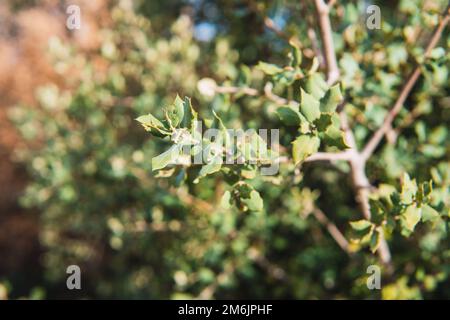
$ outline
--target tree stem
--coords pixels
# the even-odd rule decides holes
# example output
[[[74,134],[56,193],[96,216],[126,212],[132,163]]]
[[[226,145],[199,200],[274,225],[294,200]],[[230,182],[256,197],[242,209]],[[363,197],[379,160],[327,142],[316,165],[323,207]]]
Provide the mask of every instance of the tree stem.
[[[351,176],[355,193],[355,198],[359,205],[365,219],[370,220],[371,213],[370,212],[369,193],[371,186],[369,181],[365,172],[365,166],[366,160],[358,150],[353,132],[349,126],[345,112],[343,109],[340,113],[341,122],[341,126],[345,134],[346,140],[350,148],[346,153],[350,155],[348,159],[351,167]],[[319,23],[327,69],[327,83],[332,86],[340,77],[332,36],[332,30],[329,15],[330,7],[322,0],[315,0],[316,11],[319,18]],[[390,273],[392,269],[391,258],[389,247],[385,239],[383,234],[381,234],[381,244],[378,250],[378,254],[382,263],[386,265]]]

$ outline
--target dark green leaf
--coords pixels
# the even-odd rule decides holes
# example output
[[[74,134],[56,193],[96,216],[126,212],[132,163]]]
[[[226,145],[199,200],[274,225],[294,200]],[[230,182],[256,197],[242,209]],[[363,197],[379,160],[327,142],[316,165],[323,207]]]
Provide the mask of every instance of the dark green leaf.
[[[302,122],[302,117],[305,121],[306,120],[295,107],[291,106],[281,106],[276,111],[280,118],[283,123],[289,126],[295,126],[299,127]]]

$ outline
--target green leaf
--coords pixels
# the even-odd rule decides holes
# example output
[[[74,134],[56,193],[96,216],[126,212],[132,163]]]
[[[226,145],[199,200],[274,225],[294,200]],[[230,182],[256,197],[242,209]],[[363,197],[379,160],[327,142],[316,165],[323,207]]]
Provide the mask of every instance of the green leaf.
[[[340,90],[340,85],[336,84],[327,91],[324,97],[321,101],[320,108],[321,112],[335,112],[338,105],[343,99],[343,97]]]
[[[257,173],[257,167],[253,165],[248,165],[244,167],[243,167],[240,172],[241,176],[245,179],[253,179],[256,177]]]
[[[328,127],[328,128],[325,132],[322,137],[326,145],[331,146],[337,147],[338,149],[343,150],[349,148],[349,147],[345,139],[345,135],[343,131],[333,125]]]
[[[302,135],[297,137],[293,144],[293,158],[296,165],[305,160],[309,156],[318,151],[320,144],[320,140],[317,136]]]
[[[375,253],[379,247],[381,243],[381,230],[376,229],[375,232],[372,233],[369,245],[372,253]]]
[[[222,120],[217,113],[213,110],[213,114],[217,121],[219,125],[220,133],[221,133],[220,137],[223,141],[224,142],[223,144],[225,148],[227,148],[231,147],[232,142],[232,138],[229,133]]]
[[[182,168],[175,177],[174,185],[177,187],[180,187],[183,182],[186,178],[186,170],[183,168]]]
[[[180,146],[176,145],[173,145],[173,146],[163,153],[157,156],[152,158],[152,171],[153,171],[165,168],[167,165],[175,163],[180,154]]]
[[[226,210],[231,208],[231,195],[230,191],[226,190],[221,198],[220,203],[220,208],[225,209],[227,209]]]
[[[393,44],[388,47],[386,51],[387,51],[388,55],[388,60],[389,66],[395,70],[398,70],[400,65],[406,62],[408,57],[408,53],[404,45],[402,44]]]
[[[262,137],[258,135],[256,131],[250,131],[243,136],[244,141],[242,143],[239,147],[239,149],[242,153],[243,157],[248,161],[255,161],[260,159],[267,158],[268,153],[268,149],[266,141]]]
[[[302,61],[302,54],[299,48],[293,41],[289,41],[290,46],[291,46],[292,59],[291,66],[293,67],[299,67]]]
[[[296,69],[292,70],[284,70],[284,71],[273,76],[274,81],[279,83],[280,84],[288,86],[295,82],[295,80],[296,80],[302,77],[303,75],[300,70]]]
[[[305,122],[306,120],[295,107],[291,106],[287,105],[289,106],[283,106],[279,107],[276,111],[280,118],[283,123],[289,126],[299,126],[302,122],[302,118],[303,118]]]
[[[440,47],[436,47],[431,51],[430,58],[434,59],[438,59],[444,57],[446,53],[446,50],[444,48]]]
[[[252,190],[250,193],[250,198],[246,199],[242,199],[242,201],[245,205],[246,204],[250,211],[256,211],[258,212],[263,210],[263,200],[260,195],[256,190]]]
[[[260,61],[257,66],[257,68],[264,72],[265,74],[270,75],[274,75],[283,72],[284,69],[274,64],[271,64]]]
[[[420,220],[422,215],[421,212],[421,208],[419,208],[415,205],[410,205],[412,206],[408,206],[404,213],[402,214],[401,218],[402,224],[405,229],[410,232],[414,231],[414,229],[416,225]]]
[[[239,193],[239,197],[242,199],[243,198],[249,198],[250,196],[251,191],[255,190],[254,189],[252,186],[247,183],[241,181],[237,183],[235,187],[237,192]]]
[[[319,100],[318,100],[311,95],[307,93],[302,89],[301,90],[301,96],[300,111],[311,124],[312,122],[320,117],[320,105]]]
[[[366,220],[362,219],[364,220],[352,221],[350,223],[351,227],[355,230],[360,231],[364,230],[372,226],[372,224],[370,221]]]
[[[312,61],[310,68],[308,72],[309,75],[316,73],[320,66],[320,64],[319,59],[315,56]]]
[[[422,185],[423,187],[424,197],[426,197],[430,196],[433,190],[433,181],[431,180],[426,182],[425,181]]]
[[[424,143],[426,140],[427,134],[426,127],[424,123],[425,122],[419,121],[421,122],[417,122],[415,126],[415,131],[417,135],[419,142]]]
[[[220,171],[223,161],[222,156],[218,156],[210,160],[208,164],[202,166],[201,170],[200,170],[198,179],[214,173]]]
[[[147,127],[157,127],[164,128],[164,126],[162,122],[161,122],[155,117],[151,114],[147,114],[149,115],[144,115],[137,118],[135,120],[139,122],[147,129]]]
[[[383,198],[379,199],[381,200],[376,200],[370,199],[369,201],[370,205],[371,219],[372,222],[377,225],[381,225],[385,219],[385,214],[387,211],[383,203]]]
[[[184,103],[182,99],[177,95],[177,96],[174,102],[167,110],[166,116],[168,121],[172,124],[173,127],[178,127],[181,123],[184,117]]]
[[[182,102],[183,110],[183,115],[184,115],[180,125],[182,127],[190,129],[191,133],[195,132],[196,130],[197,112],[193,109],[191,101],[191,99],[187,97],[185,97],[183,103]]]
[[[367,228],[366,228],[359,230],[354,229],[351,240],[356,243],[361,244],[365,244],[369,242],[370,242],[372,235],[375,229],[374,225],[373,224],[369,224],[371,225]]]
[[[197,141],[187,129],[183,128],[179,128],[174,130],[171,136],[171,141],[172,141],[176,144],[182,146],[188,145],[192,146],[197,144],[198,141]]]

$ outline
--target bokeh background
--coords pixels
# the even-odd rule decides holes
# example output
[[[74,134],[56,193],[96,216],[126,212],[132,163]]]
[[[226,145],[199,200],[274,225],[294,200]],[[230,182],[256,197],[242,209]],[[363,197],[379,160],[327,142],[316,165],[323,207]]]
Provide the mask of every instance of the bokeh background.
[[[337,212],[336,224],[346,230],[357,209],[351,194],[343,191],[352,188],[334,168],[308,168],[305,178],[312,189],[263,189],[272,216],[263,221],[231,212],[215,213],[223,190],[223,183],[212,178],[177,191],[167,180],[154,178],[149,162],[156,150],[164,150],[164,144],[149,138],[133,119],[169,104],[177,94],[193,96],[194,106],[205,113],[210,105],[218,111],[229,108],[233,117],[249,126],[258,122],[260,102],[220,96],[212,100],[198,92],[197,82],[204,77],[212,78],[218,83],[243,81],[257,61],[282,61],[289,49],[284,36],[294,35],[305,43],[304,55],[315,55],[307,30],[316,24],[310,1],[202,0],[70,0],[2,0],[0,4],[0,298],[206,298],[381,298],[381,292],[367,292],[365,268],[377,259],[369,254],[351,259],[339,249],[323,228],[308,213],[316,200],[320,199],[321,207]],[[448,234],[425,231],[416,240],[398,240],[394,246],[398,272],[384,298],[450,298]],[[417,159],[414,150],[405,151],[414,140],[404,140],[405,149],[396,153],[388,148],[379,163],[372,165],[373,179],[395,181],[405,169],[426,177],[419,169],[426,163],[448,171],[448,74],[448,64],[437,71],[433,79],[441,86],[415,102],[425,114],[430,103],[446,106],[445,112],[428,119],[432,128],[440,128],[429,151],[432,158]],[[395,43],[403,26],[411,25],[412,39],[433,24],[445,1],[377,1],[391,29],[372,37],[381,45],[386,38]],[[346,4],[337,11],[340,22],[336,40],[340,58],[347,45],[356,53],[374,49],[361,25],[367,1],[341,1]],[[370,101],[373,106],[367,117],[373,124],[383,118],[378,105],[386,106],[396,94],[388,86],[402,82],[409,56],[396,45],[385,56],[383,87],[375,89],[386,94],[380,101]],[[66,266],[77,263],[82,269],[82,291],[66,290]],[[74,31],[66,29],[66,7],[72,4],[80,5],[82,29]],[[346,55],[347,70],[353,66]]]

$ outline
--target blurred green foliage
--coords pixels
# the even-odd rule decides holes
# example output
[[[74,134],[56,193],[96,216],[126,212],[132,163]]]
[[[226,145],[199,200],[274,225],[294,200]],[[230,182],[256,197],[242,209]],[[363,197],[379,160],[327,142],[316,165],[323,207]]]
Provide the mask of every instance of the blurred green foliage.
[[[304,151],[305,137],[325,140],[337,102],[330,105],[320,98],[341,95],[321,89],[322,73],[307,30],[317,27],[312,4],[301,1],[197,1],[191,13],[173,19],[173,11],[161,9],[152,14],[145,3],[134,12],[116,7],[111,11],[113,25],[102,31],[102,44],[95,60],[55,38],[50,43],[50,52],[54,58],[56,70],[67,77],[67,88],[49,85],[37,90],[39,106],[15,108],[11,115],[29,146],[16,149],[16,157],[27,167],[31,180],[21,201],[24,206],[39,209],[41,217],[42,264],[46,274],[37,297],[149,298],[425,298],[450,298],[450,253],[448,232],[450,209],[450,123],[448,30],[430,59],[422,62],[423,74],[394,124],[399,129],[394,139],[384,143],[370,159],[367,170],[368,178],[375,187],[372,193],[373,222],[362,220],[348,177],[348,164],[304,163],[299,169],[291,163],[281,165],[279,175],[264,178],[253,168],[239,168],[237,173],[227,171],[208,175],[197,182],[198,168],[175,168],[176,172],[152,171],[151,159],[170,148],[169,141],[149,136],[134,119],[149,112],[159,119],[165,118],[164,109],[172,104],[177,94],[192,97],[192,106],[202,120],[214,120],[215,112],[228,128],[281,128],[280,143],[285,150],[293,149],[297,163],[316,151],[335,151],[347,147],[337,128],[331,140]],[[382,30],[365,29],[365,7],[362,1],[341,1],[331,13],[338,60],[342,75],[340,87],[345,100],[344,105],[360,148],[381,123],[415,61],[420,61],[424,43],[417,39],[427,39],[446,1],[402,0],[397,3],[382,3]],[[377,263],[377,235],[384,231],[393,254],[394,274],[382,279],[382,291],[366,288],[366,266]],[[321,208],[352,242],[353,255],[349,258],[311,213],[317,208]],[[81,266],[83,290],[79,293],[65,290],[66,268],[70,263]],[[282,109],[262,93],[267,82],[273,83],[273,93],[300,102],[300,109],[287,106]],[[199,42],[194,37],[195,25],[207,21],[218,32],[209,42]],[[287,35],[297,41],[290,44],[264,26],[264,16],[273,19]],[[321,112],[317,113],[301,105],[305,98],[320,100]],[[211,87],[226,86],[242,89],[235,94],[210,92]],[[257,88],[261,94],[250,96],[243,93],[247,87]],[[14,284],[0,287],[0,295],[10,287],[14,298]],[[315,123],[323,114],[331,116]]]

